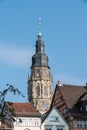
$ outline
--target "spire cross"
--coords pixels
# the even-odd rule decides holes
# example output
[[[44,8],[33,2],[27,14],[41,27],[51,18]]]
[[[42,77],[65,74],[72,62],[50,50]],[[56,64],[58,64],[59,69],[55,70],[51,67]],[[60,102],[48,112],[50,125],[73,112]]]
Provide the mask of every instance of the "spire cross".
[[[41,17],[39,17],[38,21],[39,33],[41,33]]]

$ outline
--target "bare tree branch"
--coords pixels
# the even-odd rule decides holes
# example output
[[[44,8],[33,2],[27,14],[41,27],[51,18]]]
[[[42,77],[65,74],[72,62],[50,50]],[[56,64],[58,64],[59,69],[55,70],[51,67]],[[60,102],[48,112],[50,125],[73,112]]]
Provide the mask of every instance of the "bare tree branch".
[[[23,97],[25,96],[16,88],[14,88],[14,86],[7,84],[7,86],[8,88],[2,91],[0,91],[0,115],[1,121],[5,121],[5,119],[7,123],[8,122],[10,121],[11,126],[14,120],[15,122],[14,115],[14,111],[11,107],[12,103],[11,102],[7,102],[6,103],[5,98],[8,92],[10,92],[14,94],[15,95],[19,95]]]

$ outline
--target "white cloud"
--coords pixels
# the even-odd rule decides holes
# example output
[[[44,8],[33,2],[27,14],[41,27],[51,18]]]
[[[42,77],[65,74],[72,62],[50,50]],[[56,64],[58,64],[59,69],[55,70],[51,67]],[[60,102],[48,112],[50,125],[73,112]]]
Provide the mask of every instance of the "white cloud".
[[[24,47],[11,46],[7,44],[1,44],[0,42],[0,62],[3,63],[13,66],[19,67],[23,67],[30,63],[31,61],[31,57],[33,54],[33,52],[31,48],[22,48]]]

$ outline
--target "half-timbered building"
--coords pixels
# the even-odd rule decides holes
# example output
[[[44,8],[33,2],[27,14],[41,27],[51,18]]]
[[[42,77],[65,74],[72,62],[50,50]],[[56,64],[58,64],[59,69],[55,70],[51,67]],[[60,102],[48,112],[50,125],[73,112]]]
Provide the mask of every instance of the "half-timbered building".
[[[56,86],[52,102],[51,107],[53,106],[57,106],[55,107],[60,111],[62,115],[68,123],[70,128],[70,130],[80,130],[87,129],[87,93],[86,86],[80,86],[70,85],[62,84],[61,80],[60,82],[59,80],[58,83]]]

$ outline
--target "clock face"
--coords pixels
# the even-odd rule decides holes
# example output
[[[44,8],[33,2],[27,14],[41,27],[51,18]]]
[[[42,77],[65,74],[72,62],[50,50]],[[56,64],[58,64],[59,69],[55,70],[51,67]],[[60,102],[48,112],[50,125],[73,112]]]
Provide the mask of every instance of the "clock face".
[[[47,110],[49,106],[48,102],[44,102],[44,109],[46,109]]]

